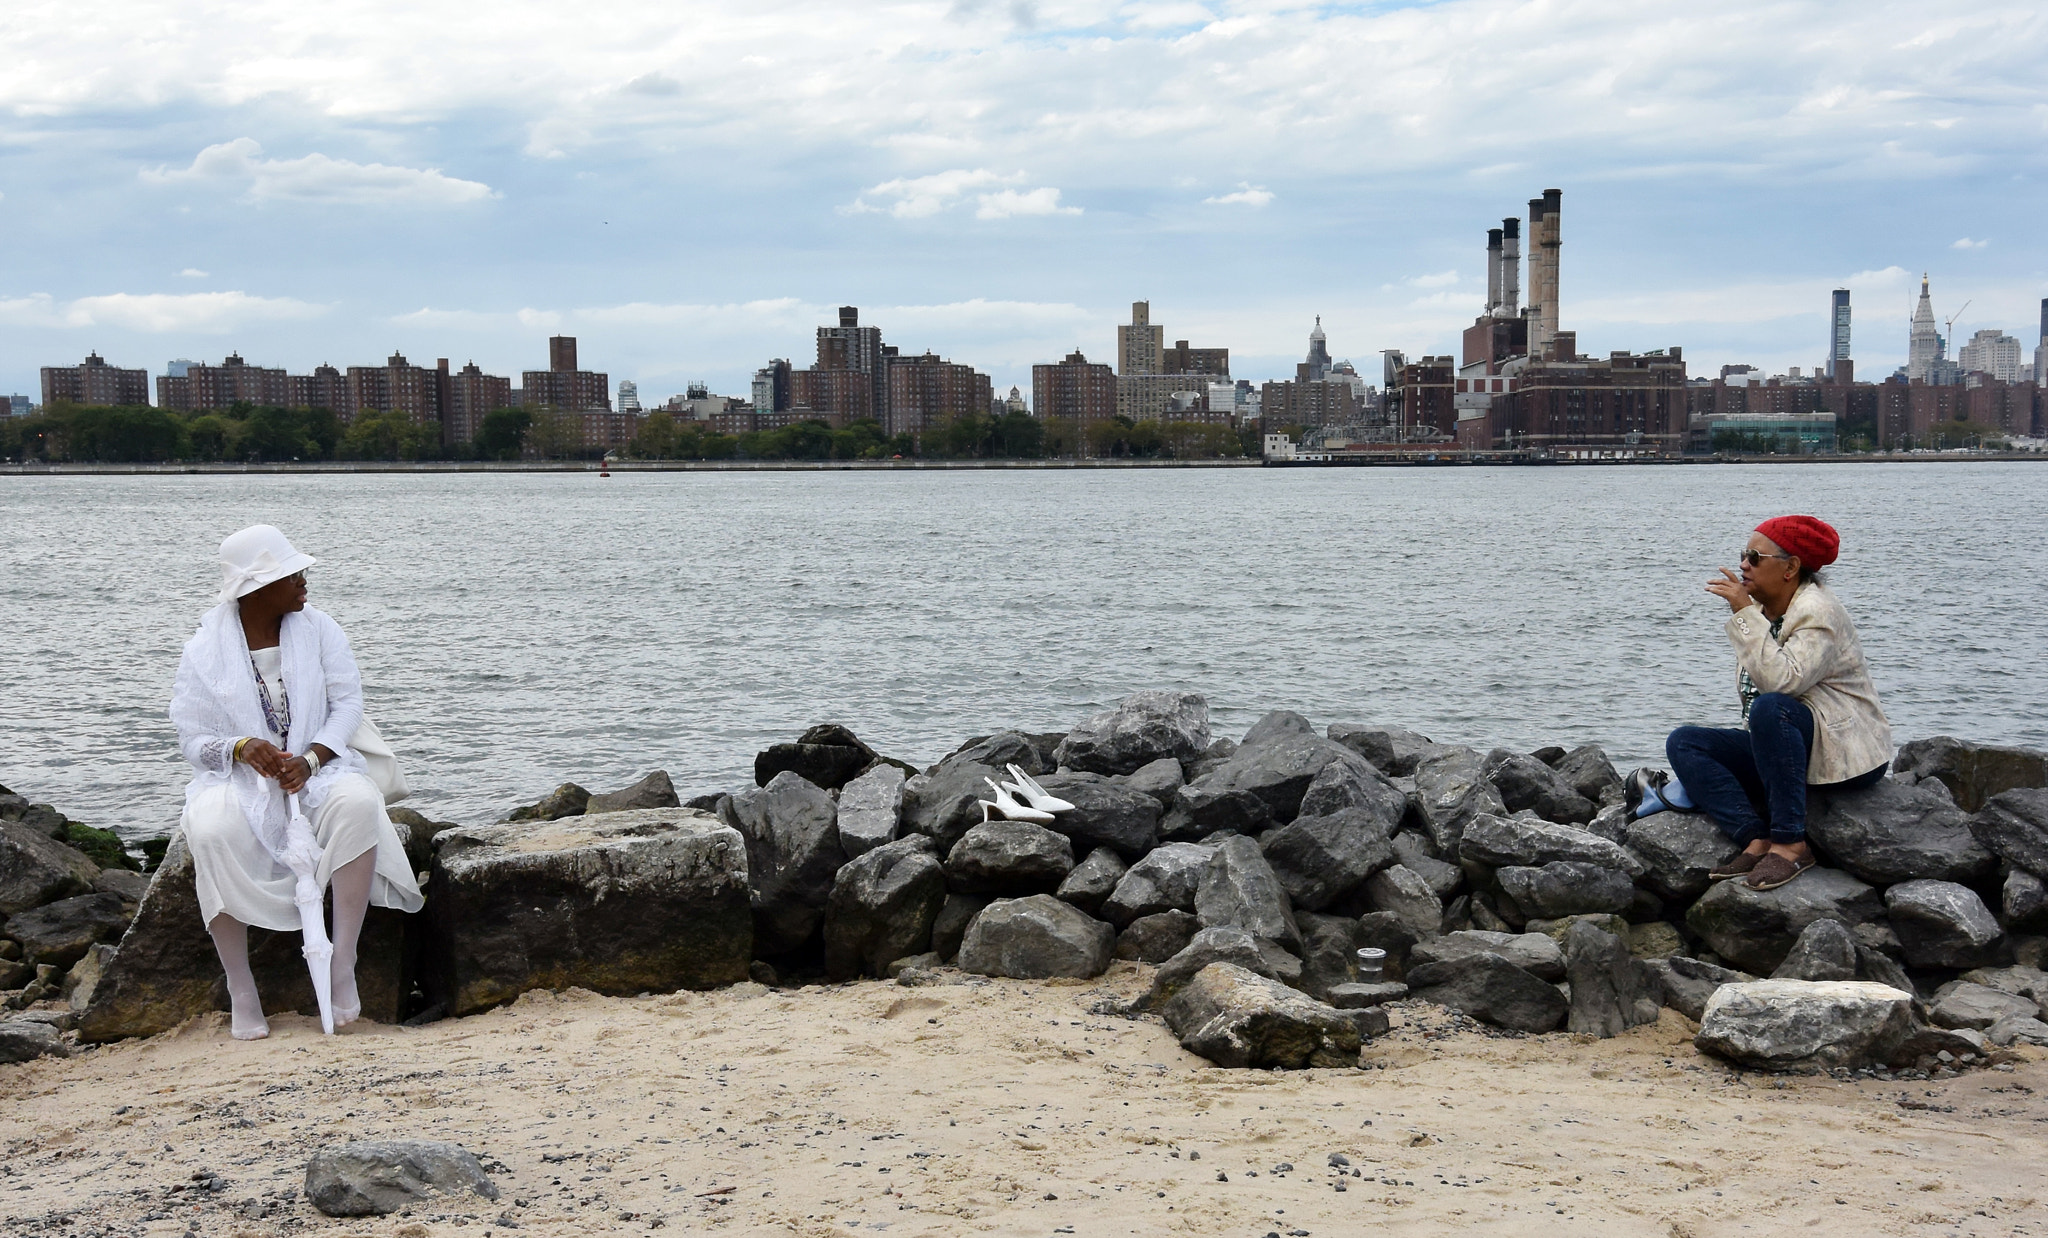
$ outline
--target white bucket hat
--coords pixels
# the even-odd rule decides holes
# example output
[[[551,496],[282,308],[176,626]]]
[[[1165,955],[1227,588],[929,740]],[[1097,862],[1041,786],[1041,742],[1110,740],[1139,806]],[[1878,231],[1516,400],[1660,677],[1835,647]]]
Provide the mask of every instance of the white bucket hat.
[[[315,564],[319,561],[295,549],[282,532],[272,526],[259,524],[238,531],[224,540],[219,550],[224,574],[219,602],[233,601]]]

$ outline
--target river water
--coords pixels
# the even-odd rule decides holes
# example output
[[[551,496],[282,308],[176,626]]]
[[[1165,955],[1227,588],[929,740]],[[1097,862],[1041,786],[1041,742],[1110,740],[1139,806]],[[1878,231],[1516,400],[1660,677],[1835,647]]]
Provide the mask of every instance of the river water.
[[[1235,736],[1267,709],[1295,708],[1317,725],[1376,720],[1483,747],[1601,742],[1620,766],[1660,759],[1663,734],[1682,721],[1736,725],[1734,674],[1719,602],[1702,591],[1760,518],[1792,510],[1820,514],[1844,531],[1843,559],[1829,577],[1855,619],[1899,740],[1939,733],[2048,747],[2047,468],[2011,463],[1689,467],[592,474],[76,476],[0,478],[0,784],[134,837],[173,826],[186,773],[163,711],[179,650],[216,587],[218,540],[245,523],[273,522],[323,562],[310,573],[311,597],[351,634],[373,716],[401,754],[420,809],[440,819],[487,821],[569,779],[605,791],[662,767],[686,796],[750,781],[752,754],[819,721],[844,722],[881,751],[925,765],[972,737],[1005,727],[1058,731],[1134,688],[1182,688],[1208,696],[1218,734]]]

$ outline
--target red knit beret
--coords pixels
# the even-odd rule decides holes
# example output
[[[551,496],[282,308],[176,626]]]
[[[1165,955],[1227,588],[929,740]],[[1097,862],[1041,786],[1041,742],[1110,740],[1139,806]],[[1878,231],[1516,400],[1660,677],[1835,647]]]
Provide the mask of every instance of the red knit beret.
[[[1789,515],[1767,519],[1755,529],[1787,553],[1797,556],[1802,566],[1810,571],[1827,567],[1837,560],[1840,543],[1839,536],[1833,527],[1815,517],[1803,515]]]

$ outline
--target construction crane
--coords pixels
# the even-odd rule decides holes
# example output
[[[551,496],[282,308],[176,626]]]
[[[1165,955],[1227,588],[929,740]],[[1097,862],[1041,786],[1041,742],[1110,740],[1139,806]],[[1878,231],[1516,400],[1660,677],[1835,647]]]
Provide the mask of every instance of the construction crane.
[[[1943,338],[1944,345],[1953,346],[1954,340],[1953,325],[1973,301],[1966,300],[1960,308],[1945,321],[1946,332]]]

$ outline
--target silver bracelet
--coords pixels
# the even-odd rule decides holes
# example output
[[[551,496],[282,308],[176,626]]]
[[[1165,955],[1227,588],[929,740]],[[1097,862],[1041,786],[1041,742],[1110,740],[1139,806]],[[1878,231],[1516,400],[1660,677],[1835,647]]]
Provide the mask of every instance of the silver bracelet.
[[[318,754],[309,749],[304,755],[303,759],[308,763],[309,769],[308,775],[309,779],[324,765]]]

